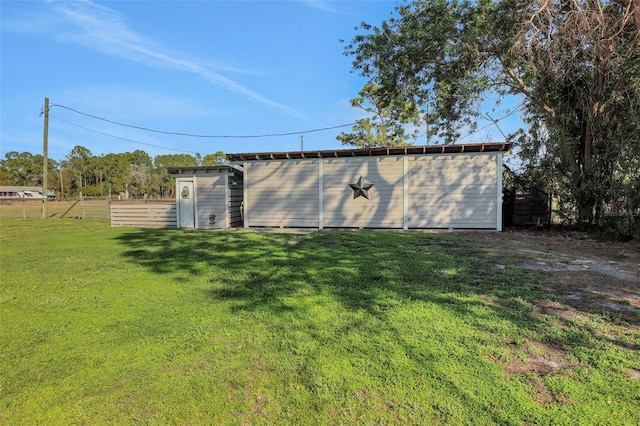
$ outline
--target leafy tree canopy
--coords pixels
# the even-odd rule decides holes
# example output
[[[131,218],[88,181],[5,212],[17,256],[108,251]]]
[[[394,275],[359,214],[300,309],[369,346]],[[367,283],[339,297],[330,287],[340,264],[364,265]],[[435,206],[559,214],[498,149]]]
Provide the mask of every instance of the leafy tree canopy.
[[[154,158],[154,166],[158,169],[169,167],[178,167],[197,166],[198,163],[196,158],[188,154],[171,154],[169,155],[159,155]]]
[[[210,154],[205,155],[202,159],[202,166],[228,165],[230,162],[226,159],[226,155],[221,151],[217,151],[216,153]]]
[[[605,206],[614,201],[624,201],[630,214],[637,214],[640,205],[635,205],[630,190],[638,187],[638,145],[640,138],[640,0],[425,0],[397,7],[397,16],[376,27],[363,22],[360,33],[346,46],[345,53],[354,57],[353,67],[379,87],[370,96],[373,102],[385,108],[395,102],[410,102],[431,112],[428,120],[445,140],[450,142],[458,138],[462,129],[473,128],[478,112],[478,102],[491,93],[498,96],[517,95],[524,99],[524,113],[532,131],[517,138],[524,160],[533,166],[547,165],[553,177],[576,207],[576,218],[582,222],[598,223]],[[612,189],[622,187],[630,189],[622,194]]]
[[[410,136],[406,129],[405,124],[418,124],[420,114],[414,103],[396,99],[392,100],[388,104],[382,102],[377,98],[378,86],[370,82],[365,85],[359,93],[360,96],[349,101],[352,106],[369,113],[372,117],[356,120],[356,124],[352,128],[352,133],[342,133],[336,138],[345,145],[352,145],[362,148],[400,146],[409,145],[407,141]]]

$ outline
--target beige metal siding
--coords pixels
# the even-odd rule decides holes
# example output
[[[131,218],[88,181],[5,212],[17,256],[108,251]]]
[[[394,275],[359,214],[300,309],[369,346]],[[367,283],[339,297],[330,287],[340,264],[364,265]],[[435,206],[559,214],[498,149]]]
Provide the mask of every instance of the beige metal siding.
[[[283,160],[252,162],[246,163],[245,169],[247,174],[245,206],[248,220],[247,226],[258,227],[319,227],[318,168],[318,159],[312,160]]]
[[[147,203],[111,202],[110,207],[111,226],[139,227],[143,228],[152,227],[177,227],[177,219],[176,206],[175,202],[171,203],[164,202],[160,203],[151,202]]]
[[[346,158],[324,159],[323,170],[323,227],[392,228],[403,228],[403,160],[401,156],[382,157],[366,158]],[[357,182],[360,177],[364,178],[367,182],[374,185],[368,192],[369,200],[363,197],[353,198],[354,191],[349,185]]]
[[[408,229],[433,228],[463,228],[500,229],[500,176],[501,152],[471,153],[323,158],[316,159],[262,160],[245,162],[245,227],[382,228]],[[361,177],[374,186],[368,191],[369,199],[363,197],[353,198],[354,192],[350,186]]]
[[[227,202],[225,195],[225,183],[224,174],[220,173],[214,174],[196,174],[196,192],[197,210],[196,227],[199,229],[216,229],[227,228],[226,206]],[[216,215],[213,221],[211,215]]]
[[[488,154],[449,154],[426,156],[408,156],[408,224],[409,228],[486,228],[495,229],[499,208],[496,195],[498,190],[496,153]]]

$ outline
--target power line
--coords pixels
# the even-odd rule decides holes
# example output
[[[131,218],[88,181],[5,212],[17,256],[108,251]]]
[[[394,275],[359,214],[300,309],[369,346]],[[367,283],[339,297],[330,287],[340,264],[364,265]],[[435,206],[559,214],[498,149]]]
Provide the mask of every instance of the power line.
[[[68,110],[78,114],[116,125],[155,133],[180,136],[203,138],[222,138],[233,139],[262,138],[283,136],[300,135],[352,126],[357,123],[352,123],[334,126],[301,131],[254,135],[204,135],[160,130],[118,122],[102,117],[87,113],[59,104],[51,104],[50,108],[54,106]],[[196,154],[196,152],[169,148],[117,136],[82,126],[55,116],[50,116],[64,123],[95,133],[100,134],[105,136],[130,142],[176,152]],[[524,102],[523,101],[502,117],[491,121],[491,123],[455,140],[454,143],[467,138],[493,125],[522,110]]]
[[[520,103],[507,112],[507,114],[497,119],[493,120],[488,124],[484,126],[453,141],[453,143],[460,141],[469,137],[485,129],[497,124],[496,123],[501,121],[518,112],[522,111],[522,107],[524,106],[524,102]],[[424,132],[425,133],[420,133],[415,136],[416,139],[426,135],[428,133]]]
[[[311,133],[335,129],[354,125],[356,123],[352,123],[335,126],[314,129],[301,131],[254,135],[207,135],[178,132],[160,130],[123,123],[118,122],[94,115],[79,111],[75,109],[59,104],[52,104],[51,107],[59,107],[76,113],[85,116],[106,122],[116,125],[135,129],[145,131],[163,134],[181,136],[201,138],[231,138],[235,139],[260,138],[297,135]]]
[[[117,139],[133,143],[171,151],[184,153],[195,154],[199,154],[196,152],[176,149],[164,147],[148,143],[138,141],[122,137],[117,136],[107,133],[93,129],[89,128],[76,124],[52,115],[49,115],[49,117],[65,123],[72,126],[98,134]]]
[[[497,129],[502,133],[501,129],[495,124],[522,110],[522,108],[524,105],[524,101],[523,101],[502,117],[494,120],[490,118],[491,121],[492,122],[478,129],[473,132],[459,138],[454,141],[454,143],[460,141],[473,135],[474,134],[494,125],[499,128]]]

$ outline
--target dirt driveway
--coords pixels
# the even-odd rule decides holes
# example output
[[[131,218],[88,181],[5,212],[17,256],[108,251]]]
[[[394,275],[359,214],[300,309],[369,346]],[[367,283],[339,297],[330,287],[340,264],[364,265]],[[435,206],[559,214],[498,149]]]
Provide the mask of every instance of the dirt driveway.
[[[500,233],[465,233],[464,235],[474,241],[478,248],[496,261],[496,267],[501,268],[500,259],[517,257],[522,267],[538,271],[546,278],[547,289],[561,297],[566,304],[582,311],[608,311],[635,325],[640,325],[640,241],[618,242],[608,240],[604,237],[588,233],[551,230],[508,230]]]

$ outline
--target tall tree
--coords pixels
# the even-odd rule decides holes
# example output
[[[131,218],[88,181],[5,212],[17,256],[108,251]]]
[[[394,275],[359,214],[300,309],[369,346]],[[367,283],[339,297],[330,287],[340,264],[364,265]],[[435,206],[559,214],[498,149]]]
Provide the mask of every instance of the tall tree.
[[[198,166],[198,159],[188,154],[170,154],[168,155],[157,155],[154,159],[156,183],[161,197],[168,197],[173,195],[175,182],[169,175],[167,168],[170,167],[181,167]]]
[[[150,189],[149,185],[152,181],[153,167],[151,157],[145,152],[141,150],[137,150],[132,153],[125,153],[124,155],[127,161],[129,172],[129,179],[128,190],[134,195],[139,196],[148,193]]]
[[[524,98],[526,115],[533,131],[519,140],[532,159],[551,154],[557,174],[566,177],[567,189],[577,208],[578,219],[583,222],[597,222],[606,203],[612,201],[611,180],[603,183],[603,177],[618,176],[613,180],[633,186],[636,178],[628,154],[640,138],[640,0],[427,0],[397,7],[398,16],[382,23],[379,28],[363,23],[364,34],[358,34],[346,48],[345,53],[354,57],[353,67],[381,87],[375,95],[384,106],[398,99],[421,105],[430,104],[429,122],[434,123],[447,142],[456,139],[462,128],[474,124],[478,113],[478,101],[489,93],[499,96],[518,95]]]
[[[75,146],[72,150],[66,157],[67,170],[75,177],[74,187],[73,190],[80,191],[83,186],[87,185],[87,175],[91,173],[89,166],[91,160],[93,156],[90,150],[82,146]]]
[[[104,185],[102,195],[113,194],[118,194],[126,191],[126,186],[129,182],[129,167],[127,159],[124,154],[117,154],[111,153],[102,156],[101,160],[102,166],[104,169]]]
[[[34,155],[28,152],[24,152],[20,153],[13,151],[5,154],[5,159],[0,161],[0,181],[2,185],[35,186],[41,186],[43,182],[43,157],[39,154]],[[59,181],[56,170],[59,166],[55,160],[48,160],[48,167],[49,174],[48,185],[48,189],[55,189],[59,188]]]
[[[10,182],[9,177],[7,173],[7,169],[6,169],[2,166],[0,166],[0,185],[5,186],[10,185]]]
[[[226,158],[225,154],[221,151],[218,151],[212,154],[208,154],[203,157],[201,161],[201,165],[205,166],[228,165],[229,161]]]
[[[406,129],[406,124],[418,125],[419,111],[414,103],[396,99],[387,104],[383,104],[376,96],[379,88],[376,84],[369,82],[361,90],[358,97],[350,100],[351,106],[358,108],[368,113],[370,117],[358,119],[352,127],[352,133],[343,132],[335,138],[345,145],[353,145],[362,148],[400,146],[409,145],[408,140],[411,136]]]
[[[5,159],[0,161],[0,167],[6,172],[7,178],[11,185],[26,186],[38,186],[42,185],[42,180],[43,160],[41,155],[34,155],[28,152],[24,152],[20,153],[15,151],[5,153]]]
[[[170,167],[180,167],[197,166],[198,162],[196,158],[188,154],[171,154],[167,155],[157,155],[154,159],[154,164],[156,169],[160,169]]]

